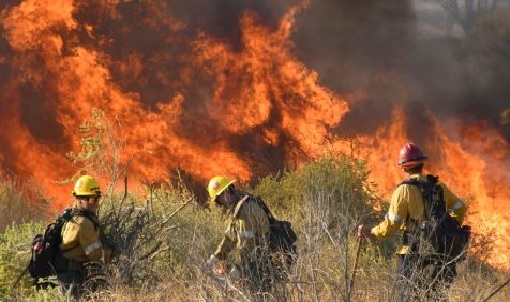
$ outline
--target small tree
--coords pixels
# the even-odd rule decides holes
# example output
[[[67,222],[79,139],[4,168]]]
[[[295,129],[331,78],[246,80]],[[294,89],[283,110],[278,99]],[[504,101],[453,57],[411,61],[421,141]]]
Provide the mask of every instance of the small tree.
[[[72,151],[67,153],[66,156],[73,164],[77,166],[77,172],[68,179],[61,181],[64,183],[71,182],[78,178],[83,171],[92,172],[97,175],[101,175],[110,182],[107,188],[107,192],[111,192],[113,186],[125,173],[126,169],[132,158],[125,162],[121,162],[121,153],[125,142],[121,139],[122,129],[121,122],[117,119],[112,120],[107,117],[104,111],[100,109],[94,108],[91,113],[91,118],[82,122],[78,130],[80,137],[80,150],[76,153]]]

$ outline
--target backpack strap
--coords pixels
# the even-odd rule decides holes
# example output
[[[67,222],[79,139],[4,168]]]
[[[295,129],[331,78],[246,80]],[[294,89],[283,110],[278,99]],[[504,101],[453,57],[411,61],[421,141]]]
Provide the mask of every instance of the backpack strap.
[[[423,180],[416,178],[408,178],[402,181],[398,186],[405,184],[416,186],[419,188],[424,204],[424,213],[423,217],[426,221],[431,219],[431,212],[433,200],[431,197],[432,192],[438,178],[430,174],[426,175],[427,180]],[[414,227],[414,231],[407,230],[403,232],[402,243],[408,245],[412,246],[415,242],[410,237],[413,232],[417,232],[419,230],[420,220],[412,219],[410,215],[409,209],[408,208],[406,218],[406,225],[410,225],[410,222]]]
[[[237,205],[235,209],[234,216],[234,218],[237,218],[238,213],[242,206],[248,199],[253,200],[259,205],[266,214],[270,223],[274,222],[276,220],[271,212],[263,200],[262,200],[258,197],[253,197],[248,194],[246,194]]]
[[[438,177],[431,174],[427,174],[425,181],[415,178],[408,178],[401,182],[398,186],[403,184],[407,184],[417,186],[420,190],[424,203],[424,215],[425,219],[430,219],[431,215],[432,209],[437,206],[441,207],[441,206],[445,207],[444,198],[435,198],[431,195],[436,194],[443,194],[441,188],[440,192],[435,192],[436,186],[441,187],[438,184]],[[406,220],[415,220],[409,218],[409,210]],[[435,204],[437,200],[441,204]]]
[[[237,218],[240,210],[244,204],[246,200],[248,200],[250,196],[249,195],[245,195],[237,204],[235,208],[233,216],[235,220]]]
[[[420,187],[420,180],[416,178],[407,178],[397,185],[397,187],[399,187],[404,184],[412,185]],[[410,222],[414,224],[416,228],[417,224],[418,226],[418,221],[414,219],[410,218],[409,203],[406,217],[406,225],[410,224],[408,223]],[[405,232],[406,233],[409,231]]]

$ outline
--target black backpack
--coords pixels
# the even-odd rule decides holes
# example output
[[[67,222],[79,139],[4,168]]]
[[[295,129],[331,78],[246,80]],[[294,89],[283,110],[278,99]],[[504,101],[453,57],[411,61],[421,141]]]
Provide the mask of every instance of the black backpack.
[[[443,188],[438,184],[438,177],[428,173],[426,181],[415,179],[407,179],[400,184],[408,184],[418,186],[423,197],[425,213],[423,221],[417,221],[410,219],[415,227],[415,232],[405,232],[403,242],[411,247],[411,251],[422,256],[438,257],[445,260],[452,261],[459,261],[465,259],[470,235],[470,226],[462,226],[454,219],[450,215],[446,207]]]
[[[55,261],[56,257],[60,254],[59,246],[62,240],[61,234],[64,223],[71,220],[73,216],[73,212],[72,209],[66,209],[61,213],[59,214],[55,222],[48,224],[44,234],[36,234],[32,241],[31,254],[31,258],[28,267],[28,272],[33,279],[37,289],[45,288],[54,285],[50,282],[45,281],[48,277],[56,274]]]
[[[269,244],[269,248],[271,255],[273,264],[276,269],[285,270],[284,266],[289,267],[295,263],[297,259],[297,248],[296,243],[298,238],[296,233],[292,228],[290,221],[277,220],[273,215],[267,206],[260,198],[256,198],[256,200],[268,217],[270,229]]]

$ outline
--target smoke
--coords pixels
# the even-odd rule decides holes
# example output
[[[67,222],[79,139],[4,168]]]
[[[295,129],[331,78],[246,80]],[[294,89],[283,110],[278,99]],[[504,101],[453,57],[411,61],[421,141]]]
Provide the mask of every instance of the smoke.
[[[234,163],[241,161],[249,164],[241,168],[245,177],[260,175],[312,157],[320,142],[331,133],[343,137],[374,134],[379,127],[393,118],[392,112],[397,104],[404,107],[409,137],[418,142],[427,140],[434,123],[430,118],[430,112],[441,121],[460,119],[468,123],[481,120],[510,137],[509,124],[499,124],[505,106],[509,76],[503,67],[489,74],[504,59],[503,55],[482,64],[467,60],[461,39],[423,35],[418,30],[415,6],[409,1],[264,0],[116,1],[97,0],[85,1],[10,1],[6,2],[1,14],[0,59],[0,88],[3,92],[0,116],[7,129],[18,129],[23,134],[15,134],[45,148],[47,154],[62,154],[76,146],[77,135],[72,133],[93,107],[99,107],[129,123],[140,123],[131,133],[138,136],[140,146],[148,139],[155,145],[164,144],[166,134],[169,146],[160,151],[169,154],[168,166],[178,165],[194,175],[191,166],[215,170],[203,157],[211,150],[219,150]],[[2,149],[1,166],[18,172],[25,153],[19,151],[12,131],[3,130],[0,134]],[[495,42],[485,42],[470,50],[472,59],[493,51]],[[199,152],[195,165],[189,165],[189,153]],[[472,68],[487,73],[483,78],[477,77]],[[281,24],[285,18],[289,18],[290,32]],[[491,32],[491,22],[480,29]],[[256,39],[264,36],[268,38],[262,43]],[[299,7],[295,13],[288,14],[293,7]],[[311,129],[299,126],[304,121]],[[345,112],[344,100],[350,107]],[[155,129],[166,132],[154,134]]]
[[[427,166],[460,195],[472,197],[470,220],[474,232],[484,235],[488,229],[495,230],[496,246],[489,257],[494,265],[508,267],[510,227],[502,223],[509,220],[506,201],[510,198],[508,169],[510,162],[508,107],[510,64],[507,32],[509,11],[502,9],[482,17],[467,35],[432,35],[421,28],[415,1],[341,0],[31,0],[6,0],[0,14],[0,172],[10,171],[22,178],[34,178],[59,207],[70,190],[55,185],[55,180],[65,179],[82,168],[99,174],[101,182],[113,179],[126,167],[130,185],[172,178],[176,169],[197,186],[196,192],[200,197],[209,178],[219,174],[246,181],[329,154],[349,154],[365,160],[371,182],[376,182],[384,198],[401,178],[400,171],[394,168],[396,152],[404,141],[412,140],[422,145],[431,159]],[[99,145],[103,148],[93,167],[74,165],[64,157],[67,151],[80,152],[80,143],[89,144],[97,141],[81,137],[82,121],[91,119],[93,108],[100,108],[109,119],[105,124],[111,132]]]
[[[507,105],[506,99],[510,92],[506,84],[510,79],[508,72],[508,60],[501,41],[505,39],[502,33],[498,34],[496,28],[510,28],[508,24],[502,26],[502,21],[508,19],[509,12],[501,9],[483,18],[476,33],[467,37],[440,35],[422,30],[417,21],[418,10],[411,1],[344,1],[324,0],[312,1],[308,9],[299,15],[293,39],[300,57],[306,65],[319,72],[322,84],[352,96],[348,99],[352,110],[339,126],[339,132],[372,133],[383,122],[388,120],[394,104],[403,104],[407,111],[411,139],[422,140],[425,131],[416,129],[431,128],[427,124],[426,112],[431,110],[440,120],[461,119],[467,122],[482,120],[487,121],[510,138],[510,128],[499,123],[498,117]],[[439,6],[434,13],[436,19],[446,18],[446,13]]]
[[[281,20],[295,2],[253,1],[194,1],[184,4],[180,1],[10,1],[2,11],[2,25],[1,56],[4,98],[2,103],[5,127],[0,139],[4,144],[2,166],[29,177],[38,177],[28,171],[35,163],[25,159],[29,157],[41,161],[46,157],[61,156],[70,149],[75,149],[79,138],[76,131],[82,120],[88,117],[91,108],[98,107],[129,125],[127,143],[139,154],[147,144],[166,154],[157,169],[164,170],[179,166],[196,176],[201,174],[201,166],[207,174],[225,167],[225,158],[233,165],[228,170],[245,179],[255,175],[281,168],[285,165],[286,153],[302,148],[296,138],[284,129],[301,117],[295,111],[294,116],[271,111],[271,100],[265,99],[267,108],[259,109],[257,87],[239,91],[239,85],[254,86],[258,80],[250,76],[247,68],[257,69],[258,49],[242,33],[242,19],[246,22],[244,31],[255,29],[251,34],[254,39],[264,39],[258,31],[277,44],[268,46],[284,54],[280,64],[287,62],[286,29],[279,29]],[[50,169],[51,163],[45,163],[38,174],[53,179],[61,179],[59,172],[68,173],[70,169]],[[302,67],[295,75],[273,75],[295,82],[311,76]],[[252,162],[251,173],[239,159],[242,155],[244,162]],[[323,121],[317,123],[319,138],[323,135]],[[330,98],[329,92],[319,92],[321,101]],[[236,64],[235,60],[241,61],[241,66],[222,66],[222,64]],[[144,157],[140,163],[157,163]],[[306,158],[308,152],[301,150],[299,157]],[[287,89],[281,84],[275,84],[276,89]],[[137,167],[138,172],[152,168]],[[312,127],[304,132],[315,133]],[[296,91],[294,97],[303,98]],[[336,123],[330,119],[326,124]],[[253,99],[243,100],[251,95]]]
[[[339,127],[339,132],[354,134],[359,132],[373,133],[380,123],[389,119],[394,104],[405,102],[401,94],[405,92],[404,85],[401,80],[402,71],[409,60],[410,50],[414,45],[415,22],[413,9],[407,1],[342,1],[326,0],[324,1],[313,1],[308,9],[300,14],[297,22],[296,31],[293,37],[296,43],[300,58],[309,66],[320,74],[322,82],[327,86],[351,95],[348,99],[351,106],[351,112]],[[366,119],[367,115],[373,118]],[[361,118],[364,122],[360,123]]]

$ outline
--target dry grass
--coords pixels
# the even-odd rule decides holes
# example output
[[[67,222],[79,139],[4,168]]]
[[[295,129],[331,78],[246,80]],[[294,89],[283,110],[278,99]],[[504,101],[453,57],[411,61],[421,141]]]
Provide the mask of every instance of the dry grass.
[[[385,243],[375,242],[365,242],[360,251],[357,274],[352,290],[349,286],[357,251],[357,239],[354,235],[355,226],[361,221],[374,218],[366,208],[364,191],[354,184],[358,173],[345,173],[345,166],[337,169],[322,163],[297,175],[292,173],[287,178],[263,180],[255,189],[267,202],[279,218],[289,219],[298,234],[298,261],[290,271],[288,281],[274,284],[274,290],[265,296],[253,295],[239,283],[222,281],[205,266],[205,262],[220,240],[225,227],[220,211],[210,211],[193,202],[174,214],[192,195],[181,187],[170,186],[152,191],[147,202],[123,192],[108,197],[102,206],[100,218],[105,225],[105,239],[117,249],[117,257],[107,268],[107,278],[110,283],[109,291],[99,292],[89,297],[90,301],[114,302],[119,301],[397,301],[392,240]],[[18,224],[0,234],[0,266],[9,268],[0,274],[0,301],[65,301],[58,291],[37,292],[29,288],[29,279],[24,279],[16,289],[8,287],[14,276],[13,270],[20,270],[26,260],[28,244],[37,225],[25,224],[17,217]],[[482,301],[508,278],[508,273],[498,271],[482,263],[473,256],[458,266],[458,276],[449,292],[450,301]],[[505,287],[492,298],[493,302],[510,301],[510,287]],[[4,199],[1,204],[8,211],[15,211]],[[12,196],[17,196],[15,191],[3,190]],[[278,191],[277,204],[271,198]],[[8,182],[2,188],[14,185]],[[284,196],[293,197],[285,201]],[[27,203],[20,198],[20,204]]]
[[[48,215],[46,211],[49,202],[45,198],[36,182],[32,181],[21,181],[14,177],[0,174],[0,232],[3,232],[7,226],[13,222],[30,221],[43,221],[47,219]]]

